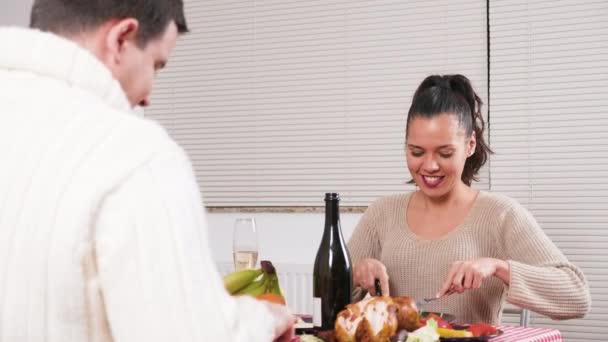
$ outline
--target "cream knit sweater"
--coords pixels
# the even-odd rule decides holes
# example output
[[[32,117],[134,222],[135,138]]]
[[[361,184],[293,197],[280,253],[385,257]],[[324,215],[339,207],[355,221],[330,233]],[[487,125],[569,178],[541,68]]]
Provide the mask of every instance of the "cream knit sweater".
[[[110,341],[270,341],[273,333],[273,319],[264,306],[249,298],[234,299],[226,293],[211,256],[201,198],[188,158],[158,124],[132,116],[126,96],[107,68],[89,53],[71,42],[53,35],[25,29],[0,28],[0,226],[0,342],[37,341],[55,342]]]
[[[498,325],[505,300],[513,304],[556,319],[580,318],[587,313],[590,307],[590,296],[588,286],[580,269],[570,263],[546,235],[528,211],[515,201],[507,197],[486,192],[480,192],[472,208],[461,225],[439,240],[420,240],[407,226],[406,209],[412,194],[401,194],[382,198],[370,205],[358,224],[348,244],[349,250],[354,263],[365,258],[376,258],[384,264],[388,270],[391,296],[409,296],[419,299],[434,296],[441,288],[453,261],[489,257],[508,260],[511,270],[511,286],[505,286],[502,281],[495,277],[485,280],[481,288],[447,296],[426,306],[424,310],[455,314],[459,322],[472,323],[482,321]]]

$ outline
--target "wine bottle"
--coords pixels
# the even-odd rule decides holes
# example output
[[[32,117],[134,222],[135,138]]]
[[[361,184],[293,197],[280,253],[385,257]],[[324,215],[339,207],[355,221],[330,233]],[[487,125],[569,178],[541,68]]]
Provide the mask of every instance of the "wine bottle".
[[[337,314],[352,302],[352,263],[341,230],[339,214],[339,193],[325,193],[325,224],[324,231],[315,261],[313,273],[313,323],[315,328],[322,330],[328,330],[333,329]]]

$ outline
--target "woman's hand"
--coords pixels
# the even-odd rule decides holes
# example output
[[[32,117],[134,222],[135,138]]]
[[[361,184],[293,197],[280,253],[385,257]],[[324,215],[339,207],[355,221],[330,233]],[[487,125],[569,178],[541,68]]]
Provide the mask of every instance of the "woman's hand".
[[[389,278],[385,267],[378,259],[367,258],[369,259],[364,259],[354,265],[353,280],[355,286],[359,286],[367,290],[371,295],[376,295],[375,284],[375,279],[379,279],[382,293],[385,297],[390,295],[388,281]]]
[[[484,280],[492,276],[496,276],[502,280],[505,284],[509,285],[510,279],[510,268],[508,263],[503,260],[491,258],[479,258],[467,261],[457,261],[453,263],[445,282],[437,296],[438,298],[443,296],[449,291],[461,293],[469,289],[475,289],[479,288]]]

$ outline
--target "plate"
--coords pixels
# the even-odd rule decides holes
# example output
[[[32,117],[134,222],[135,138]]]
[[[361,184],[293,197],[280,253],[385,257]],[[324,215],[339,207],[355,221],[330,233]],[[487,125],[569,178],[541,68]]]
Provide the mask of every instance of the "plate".
[[[294,326],[296,335],[297,334],[313,334],[313,336],[315,332],[314,325],[312,322],[312,316],[304,315],[299,315],[297,318],[296,324]]]
[[[452,314],[433,312],[427,312],[425,311],[420,314],[421,319],[422,318],[426,318],[429,314],[434,314],[438,316],[446,321],[451,324],[452,323],[455,321],[456,316]]]
[[[446,342],[483,342],[488,341],[492,338],[502,335],[504,332],[498,328],[496,334],[474,337],[441,337],[439,341]],[[462,330],[466,329],[469,325],[455,325],[452,329],[458,330]]]

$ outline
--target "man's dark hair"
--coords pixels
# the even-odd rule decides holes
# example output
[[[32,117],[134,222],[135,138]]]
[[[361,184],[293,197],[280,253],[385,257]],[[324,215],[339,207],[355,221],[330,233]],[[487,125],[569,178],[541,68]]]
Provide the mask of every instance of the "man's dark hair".
[[[182,0],[52,0],[35,0],[32,8],[30,20],[30,27],[63,35],[80,33],[97,27],[109,20],[131,18],[137,19],[139,23],[137,41],[139,46],[143,47],[151,40],[157,38],[163,34],[171,21],[176,24],[179,33],[188,32]]]

